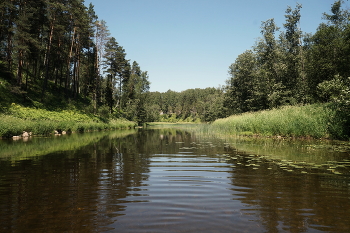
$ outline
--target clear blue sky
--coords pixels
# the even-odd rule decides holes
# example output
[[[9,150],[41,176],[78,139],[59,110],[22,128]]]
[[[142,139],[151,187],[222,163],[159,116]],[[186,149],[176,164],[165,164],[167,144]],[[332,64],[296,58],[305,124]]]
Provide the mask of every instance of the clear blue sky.
[[[275,19],[276,24],[283,29],[285,11],[289,5],[294,9],[297,3],[302,4],[301,15],[301,31],[314,33],[321,22],[323,12],[329,13],[334,0],[201,0],[84,0],[87,7],[90,2],[95,6],[95,10],[100,20],[105,20],[112,36],[116,38],[117,42],[124,47],[127,54],[127,59],[138,62],[143,71],[148,71],[151,84],[151,91],[165,92],[170,89],[176,91],[181,91],[192,88],[217,87],[224,84],[228,76],[227,72],[229,65],[233,63],[238,55],[251,48],[255,43],[257,38],[261,36],[260,31],[261,22],[271,18]],[[350,2],[346,0],[342,8],[348,8]]]

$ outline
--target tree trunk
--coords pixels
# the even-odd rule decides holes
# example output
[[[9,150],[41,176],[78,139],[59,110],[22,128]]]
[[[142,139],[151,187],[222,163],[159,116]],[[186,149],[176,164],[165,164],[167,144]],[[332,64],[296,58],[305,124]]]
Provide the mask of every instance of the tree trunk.
[[[77,64],[76,79],[76,90],[77,94],[80,94],[80,67],[81,63],[80,58],[81,60],[80,46],[77,46],[77,51],[76,49],[77,55]]]
[[[51,47],[53,34],[54,28],[55,16],[52,21],[50,27],[49,39],[47,47],[47,52],[45,56],[45,75],[42,90],[41,99],[41,101],[42,103],[44,98],[49,76],[49,65],[50,59]]]
[[[17,76],[17,85],[20,87],[22,84],[22,79],[23,63],[23,49],[20,49],[18,52],[18,61]]]
[[[99,84],[99,68],[98,53],[97,48],[95,45],[94,60],[94,71],[93,78],[94,76],[93,83],[93,102],[94,114],[98,113],[97,112],[97,91]]]
[[[70,48],[69,55],[67,59],[67,70],[65,86],[66,91],[68,91],[70,84],[70,65],[72,57],[73,48],[74,42],[75,32],[76,28],[74,27],[72,34],[72,36]]]

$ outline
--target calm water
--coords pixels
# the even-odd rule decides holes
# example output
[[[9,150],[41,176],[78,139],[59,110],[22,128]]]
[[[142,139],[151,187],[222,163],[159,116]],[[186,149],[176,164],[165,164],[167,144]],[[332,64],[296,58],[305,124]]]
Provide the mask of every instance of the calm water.
[[[146,129],[148,130],[77,134],[47,138],[34,138],[27,141],[0,141],[0,232],[221,232],[350,232],[350,158],[347,144],[323,144],[317,141],[307,141],[263,140],[217,139],[175,129]]]

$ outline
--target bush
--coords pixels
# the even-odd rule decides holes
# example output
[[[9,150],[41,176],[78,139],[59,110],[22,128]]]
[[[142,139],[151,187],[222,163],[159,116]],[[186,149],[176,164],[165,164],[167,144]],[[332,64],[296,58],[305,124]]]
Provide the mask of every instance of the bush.
[[[22,134],[22,132],[26,129],[30,129],[30,127],[25,124],[23,120],[14,117],[10,117],[5,115],[0,115],[1,119],[2,119],[0,122],[0,137],[10,137]]]

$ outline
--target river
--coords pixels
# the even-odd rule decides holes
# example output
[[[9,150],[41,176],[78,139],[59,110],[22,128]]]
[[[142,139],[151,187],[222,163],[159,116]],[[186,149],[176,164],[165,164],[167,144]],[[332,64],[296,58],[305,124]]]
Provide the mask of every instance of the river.
[[[157,232],[350,232],[350,161],[349,144],[345,142],[327,142],[312,140],[237,138],[220,138],[209,134],[203,135],[187,130],[172,128],[145,129],[77,134],[51,137],[34,137],[27,140],[0,140],[0,232]]]

